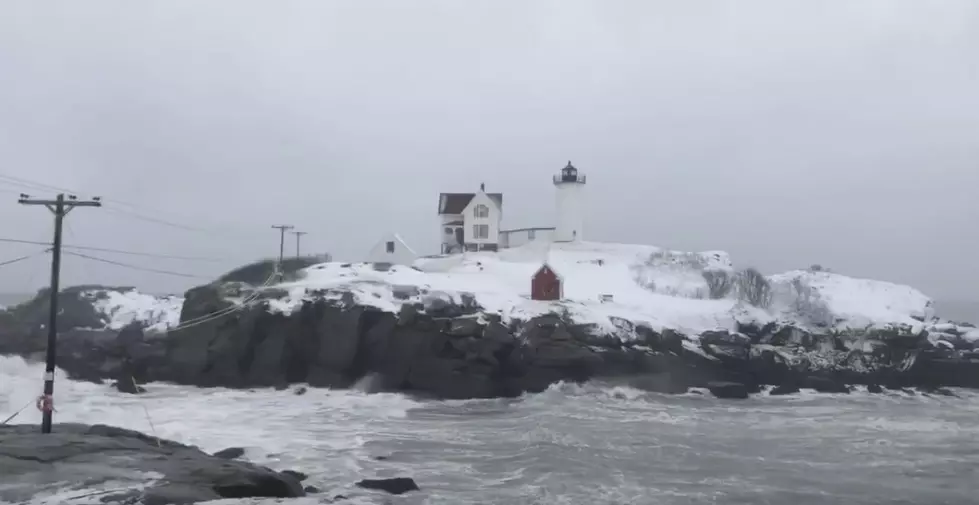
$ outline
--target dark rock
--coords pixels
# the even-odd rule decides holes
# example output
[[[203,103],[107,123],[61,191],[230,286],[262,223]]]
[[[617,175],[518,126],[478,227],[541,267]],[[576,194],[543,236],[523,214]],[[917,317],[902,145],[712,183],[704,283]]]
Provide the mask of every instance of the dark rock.
[[[793,394],[800,392],[800,388],[794,383],[784,383],[786,384],[781,384],[772,389],[769,393],[770,396],[777,396]]]
[[[120,380],[122,381],[117,381],[112,384],[113,388],[120,392],[130,394],[138,394],[145,393],[146,389],[136,384],[131,380]]]
[[[699,349],[689,345],[696,340],[668,328],[658,332],[647,325],[618,317],[609,318],[613,326],[574,323],[561,314],[549,314],[524,321],[511,319],[504,325],[499,314],[482,312],[472,295],[419,290],[394,314],[359,305],[352,293],[338,289],[308,291],[305,301],[288,315],[270,313],[267,300],[244,307],[228,302],[226,295],[257,292],[255,287],[238,280],[197,287],[187,291],[181,320],[200,322],[162,334],[149,332],[136,323],[118,332],[68,327],[59,336],[59,365],[72,379],[96,382],[113,380],[120,391],[139,392],[138,384],[161,381],[205,387],[288,389],[295,384],[334,388],[350,387],[363,377],[373,377],[371,391],[400,391],[439,398],[513,397],[526,392],[542,391],[557,381],[615,380],[648,391],[677,394],[715,381],[744,384],[750,395],[764,385],[780,385],[771,394],[802,386],[828,392],[843,392],[848,384],[879,384],[898,388],[979,387],[979,353],[949,330],[950,343],[934,349],[924,334],[906,326],[867,331],[811,333],[786,324],[739,325],[737,331],[708,331],[699,335]],[[30,307],[0,312],[0,351],[42,360],[46,339],[37,310],[43,307],[37,299]],[[106,292],[90,287],[65,290],[76,302],[69,320],[94,325],[92,303]],[[262,297],[275,296],[274,290],[263,290]],[[235,306],[235,310],[214,316],[217,312]],[[934,323],[935,331],[950,327]]]
[[[296,395],[303,395],[307,393],[307,389],[308,388],[300,386],[302,387],[298,387],[292,392]]]
[[[883,389],[880,385],[876,384],[869,384],[868,383],[867,388],[868,393],[878,394],[883,393]]]
[[[748,347],[752,344],[750,338],[744,335],[737,333],[732,334],[731,332],[720,330],[722,331],[709,331],[701,333],[700,339],[703,344],[722,346],[727,346]]]
[[[308,475],[302,472],[297,471],[293,470],[284,470],[280,473],[294,477],[297,480],[301,482],[307,480]]]
[[[231,460],[236,459],[242,457],[245,453],[245,449],[238,447],[231,447],[218,451],[213,454],[214,457],[224,459]]]
[[[149,436],[133,431],[104,425],[56,424],[51,434],[41,434],[35,425],[0,425],[0,501],[29,501],[41,482],[51,485],[77,486],[81,483],[95,487],[111,482],[117,497],[127,496],[133,502],[157,504],[183,504],[225,498],[283,498],[305,496],[301,483],[291,476],[249,463],[223,459],[209,455],[193,447]],[[155,473],[163,476],[144,490],[147,473]]]
[[[730,382],[708,382],[707,387],[715,397],[729,399],[745,399],[749,397],[749,389],[745,384]]]
[[[306,486],[305,485],[304,490],[307,494],[315,494],[320,493],[320,489],[314,486]]]
[[[357,486],[366,489],[379,490],[387,492],[391,494],[398,495],[403,494],[407,492],[421,490],[413,479],[405,477],[396,477],[398,478],[376,479],[368,479],[362,480],[356,483]]]
[[[458,318],[453,320],[449,323],[449,327],[444,332],[449,335],[463,337],[473,337],[481,335],[483,327],[476,318]]]
[[[851,393],[850,388],[846,385],[836,380],[825,377],[809,377],[804,381],[804,386],[815,390],[822,393]]]

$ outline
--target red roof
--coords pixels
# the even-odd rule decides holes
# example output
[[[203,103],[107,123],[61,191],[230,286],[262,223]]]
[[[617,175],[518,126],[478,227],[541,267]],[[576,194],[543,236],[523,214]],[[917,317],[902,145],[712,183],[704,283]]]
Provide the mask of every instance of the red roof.
[[[476,193],[440,193],[438,214],[461,214],[466,207],[471,201],[475,197]],[[498,207],[502,207],[503,194],[499,193],[487,193],[487,196],[496,203]]]

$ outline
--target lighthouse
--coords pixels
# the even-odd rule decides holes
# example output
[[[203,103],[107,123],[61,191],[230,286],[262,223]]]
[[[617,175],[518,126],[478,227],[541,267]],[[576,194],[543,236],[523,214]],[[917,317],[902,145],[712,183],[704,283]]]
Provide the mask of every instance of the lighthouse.
[[[584,208],[584,190],[586,179],[570,162],[558,174],[553,176],[553,182],[556,188],[556,202],[557,222],[554,233],[554,241],[563,242],[578,241],[583,240]]]

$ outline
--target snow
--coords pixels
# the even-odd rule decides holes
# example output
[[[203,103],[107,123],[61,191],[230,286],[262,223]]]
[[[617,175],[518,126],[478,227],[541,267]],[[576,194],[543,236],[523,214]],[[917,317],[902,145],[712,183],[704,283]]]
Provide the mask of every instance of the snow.
[[[830,327],[841,330],[896,325],[904,325],[919,329],[923,327],[923,322],[931,320],[935,315],[932,300],[921,292],[909,286],[874,280],[850,277],[830,272],[797,270],[768,277],[774,292],[773,309],[785,319],[809,323],[816,319]]]
[[[357,303],[396,313],[404,303],[432,304],[437,298],[462,303],[466,294],[487,311],[499,314],[504,320],[525,319],[550,312],[562,313],[579,323],[596,325],[610,333],[617,333],[617,317],[647,325],[656,330],[671,329],[693,336],[708,330],[736,330],[738,323],[762,325],[776,321],[815,331],[901,327],[959,334],[967,341],[979,340],[979,332],[935,321],[932,301],[921,292],[908,286],[820,271],[798,270],[767,277],[772,287],[772,304],[766,309],[750,306],[732,294],[722,299],[710,300],[704,271],[735,273],[735,267],[729,255],[723,251],[679,252],[652,246],[594,242],[556,243],[535,240],[523,246],[494,252],[480,252],[419,258],[410,266],[331,262],[312,265],[301,272],[298,280],[267,288],[286,291],[287,295],[267,301],[271,311],[288,314],[306,300],[317,296],[338,297],[349,292]],[[96,291],[90,294],[96,309],[107,317],[107,328],[117,330],[134,321],[142,321],[155,331],[178,325],[183,298],[175,296],[155,296],[132,291]],[[554,302],[530,300],[531,277],[546,261],[564,281],[564,299]]]
[[[735,300],[706,300],[695,298],[707,292],[702,269],[731,269],[730,258],[724,252],[680,253],[649,246],[584,242],[558,244],[534,243],[498,252],[476,252],[460,255],[419,259],[410,267],[396,265],[385,271],[378,271],[369,263],[325,263],[306,268],[302,279],[278,287],[290,290],[290,296],[275,303],[272,309],[287,312],[297,306],[312,290],[339,289],[353,293],[359,303],[390,311],[398,310],[402,302],[391,295],[394,286],[416,286],[425,291],[443,293],[459,302],[463,293],[473,294],[477,302],[488,311],[498,313],[506,320],[527,318],[553,311],[565,312],[578,322],[596,324],[614,331],[610,317],[620,317],[647,324],[655,328],[670,328],[694,333],[708,329],[735,327]],[[545,261],[563,278],[565,299],[558,303],[530,300],[531,277]],[[599,295],[612,294],[613,302],[602,302]]]
[[[93,300],[93,306],[95,310],[104,316],[107,321],[106,328],[114,330],[119,330],[135,321],[139,321],[146,325],[148,330],[155,331],[163,331],[170,327],[179,324],[180,314],[184,298],[172,295],[164,296],[156,296],[139,292],[134,289],[122,292],[113,290],[94,290],[81,293],[86,297]]]
[[[579,323],[591,323],[614,332],[613,318],[623,318],[658,329],[670,328],[691,335],[714,329],[735,330],[738,322],[763,324],[778,320],[809,328],[820,319],[828,319],[831,326],[842,328],[884,327],[902,324],[921,325],[914,317],[930,318],[931,300],[913,288],[885,282],[853,278],[826,272],[795,271],[770,277],[775,292],[771,310],[758,309],[731,297],[711,301],[703,274],[707,270],[733,272],[734,268],[728,253],[718,251],[692,253],[667,250],[652,246],[586,242],[553,244],[535,242],[519,247],[495,252],[476,252],[457,255],[421,258],[410,267],[397,265],[381,272],[368,263],[323,263],[306,268],[300,280],[279,287],[289,290],[289,296],[274,302],[273,311],[289,312],[315,290],[339,290],[352,292],[358,303],[396,312],[404,302],[392,294],[400,286],[417,286],[420,290],[441,293],[459,302],[462,293],[470,293],[486,311],[499,313],[504,320],[525,319],[551,311],[568,314]],[[530,300],[531,277],[546,261],[564,281],[564,299],[556,303]],[[602,295],[612,295],[612,301],[601,302]],[[801,286],[806,296],[795,291],[794,286]]]

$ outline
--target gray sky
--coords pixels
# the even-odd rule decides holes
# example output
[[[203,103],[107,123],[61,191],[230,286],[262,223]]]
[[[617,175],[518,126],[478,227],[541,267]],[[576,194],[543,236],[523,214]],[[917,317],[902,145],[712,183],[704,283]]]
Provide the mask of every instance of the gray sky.
[[[913,284],[936,298],[977,298],[979,238],[979,4],[976,0],[823,2],[803,1],[415,1],[375,2],[61,2],[4,2],[0,30],[0,174],[90,192],[110,200],[105,209],[76,209],[68,219],[65,242],[159,253],[221,257],[219,264],[90,253],[100,257],[147,267],[210,275],[257,256],[277,254],[278,236],[269,226],[284,221],[305,230],[304,250],[331,251],[341,259],[359,259],[388,230],[398,231],[420,252],[437,252],[437,192],[476,190],[480,182],[505,194],[505,226],[551,225],[554,205],[550,176],[570,159],[588,175],[588,239],[652,244],[684,250],[727,249],[738,264],[773,272],[820,263],[841,272]],[[132,283],[151,290],[181,290],[195,281],[66,257],[64,282]],[[48,241],[53,218],[44,208],[18,206],[15,195],[25,189],[0,177],[0,237]],[[47,281],[47,258],[0,268],[0,291],[35,289]],[[32,252],[38,247],[0,243],[0,261]],[[190,231],[137,217],[146,216],[208,231]]]

